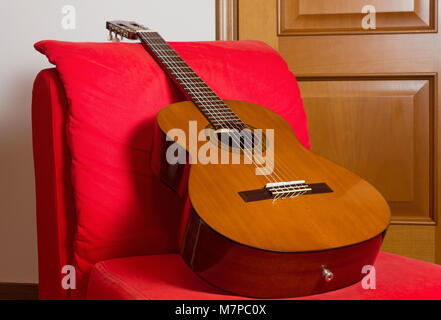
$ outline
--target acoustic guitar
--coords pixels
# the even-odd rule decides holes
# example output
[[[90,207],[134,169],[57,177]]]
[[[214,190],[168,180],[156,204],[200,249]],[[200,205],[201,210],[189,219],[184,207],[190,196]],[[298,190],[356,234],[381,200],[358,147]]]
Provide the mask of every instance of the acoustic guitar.
[[[112,21],[106,24],[111,39],[125,38],[139,41],[186,96],[189,100],[165,107],[157,114],[157,123],[163,137],[161,171],[162,180],[177,191],[186,185],[191,206],[181,251],[182,256],[188,266],[199,276],[218,288],[239,295],[262,298],[277,298],[310,295],[345,287],[361,280],[374,263],[390,221],[390,212],[387,202],[373,186],[355,174],[301,146],[289,124],[278,114],[262,106],[240,101],[223,101],[188,65],[158,33],[134,22]],[[200,151],[196,154],[202,148],[217,151],[225,157],[218,161],[204,161]],[[181,132],[187,137],[194,135],[194,123],[198,131],[205,132],[205,138],[187,142],[170,133]],[[185,161],[175,161],[174,156],[183,150]]]

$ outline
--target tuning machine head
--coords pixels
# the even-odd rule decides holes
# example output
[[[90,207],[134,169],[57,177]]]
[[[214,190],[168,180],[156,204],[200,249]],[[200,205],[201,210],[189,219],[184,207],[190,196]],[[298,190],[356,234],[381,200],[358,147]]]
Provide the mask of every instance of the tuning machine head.
[[[119,20],[115,21],[110,21],[106,22],[106,27],[109,31],[109,40],[111,41],[118,42],[125,38],[133,40],[139,39],[138,38],[137,32],[141,31],[145,31],[149,30],[149,29],[135,22],[131,21],[122,21]],[[119,34],[121,40],[117,38]]]
[[[112,31],[109,31],[109,35],[108,40],[114,42],[119,42],[123,40],[123,36],[121,34],[120,36],[119,34],[120,38],[118,38],[118,34]]]

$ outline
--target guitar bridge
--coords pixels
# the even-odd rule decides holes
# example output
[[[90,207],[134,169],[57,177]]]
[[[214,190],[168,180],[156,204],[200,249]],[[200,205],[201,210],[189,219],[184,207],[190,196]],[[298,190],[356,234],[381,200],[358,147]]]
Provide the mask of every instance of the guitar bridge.
[[[264,188],[255,190],[251,190],[239,192],[239,194],[245,202],[250,202],[266,200],[273,199],[273,202],[279,199],[293,198],[306,195],[316,194],[329,193],[333,192],[331,188],[325,183],[320,183],[308,184],[301,180],[300,181],[282,182],[275,183],[271,183],[267,184]]]

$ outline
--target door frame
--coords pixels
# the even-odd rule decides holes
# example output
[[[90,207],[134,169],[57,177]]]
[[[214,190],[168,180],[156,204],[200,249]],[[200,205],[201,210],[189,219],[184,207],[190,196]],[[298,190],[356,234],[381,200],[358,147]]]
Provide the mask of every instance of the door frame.
[[[238,40],[238,0],[216,0],[216,40]]]

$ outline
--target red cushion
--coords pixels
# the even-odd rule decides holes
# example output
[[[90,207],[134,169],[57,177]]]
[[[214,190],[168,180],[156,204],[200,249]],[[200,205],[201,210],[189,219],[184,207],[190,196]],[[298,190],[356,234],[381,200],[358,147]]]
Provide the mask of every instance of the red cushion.
[[[155,116],[161,108],[183,99],[183,95],[175,88],[153,60],[139,44],[115,43],[73,43],[53,41],[44,41],[36,44],[36,49],[47,55],[50,61],[55,64],[65,89],[69,107],[67,117],[67,141],[72,160],[71,171],[77,222],[74,244],[74,263],[77,268],[77,288],[73,295],[79,297],[84,295],[89,270],[97,262],[112,258],[139,255],[176,252],[178,245],[177,237],[182,203],[171,191],[159,182],[150,166],[152,158]],[[222,98],[248,101],[268,107],[284,116],[295,129],[298,139],[308,148],[309,144],[306,118],[295,79],[278,53],[261,42],[246,41],[238,42],[174,43],[173,46],[183,57]]]
[[[168,254],[115,259],[97,263],[91,273],[87,295],[87,299],[187,299],[191,300],[196,299],[247,299],[226,293],[208,284],[191,271],[178,254]],[[376,275],[376,289],[363,289],[361,282],[346,288],[322,294],[299,298],[302,299],[352,299],[356,300],[365,299],[441,299],[441,266],[417,260],[386,253],[380,252],[375,265]]]

